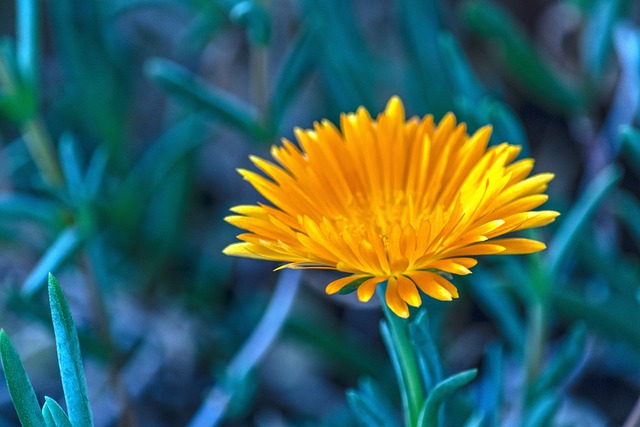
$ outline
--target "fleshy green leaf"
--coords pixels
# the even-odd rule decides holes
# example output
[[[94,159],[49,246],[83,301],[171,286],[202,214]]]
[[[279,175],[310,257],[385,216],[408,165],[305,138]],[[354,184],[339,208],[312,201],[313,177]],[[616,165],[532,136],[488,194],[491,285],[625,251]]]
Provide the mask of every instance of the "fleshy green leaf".
[[[476,377],[477,373],[477,369],[464,371],[449,377],[437,384],[429,394],[424,403],[420,412],[417,425],[420,427],[438,427],[438,414],[440,407],[446,398],[462,387],[466,385]]]
[[[572,84],[577,79],[566,76],[561,78],[559,73],[545,64],[545,60],[537,52],[523,29],[508,12],[494,2],[483,0],[473,0],[466,3],[464,10],[464,16],[470,28],[478,34],[489,39],[496,44],[504,65],[514,79],[517,79],[520,86],[541,103],[546,104],[552,108],[569,112],[579,111],[584,108],[586,101],[585,96],[579,88]]]
[[[362,425],[369,427],[391,427],[397,425],[398,421],[391,406],[388,401],[382,394],[381,390],[369,378],[360,382],[359,390],[349,390],[347,393],[347,400],[352,410]]]
[[[442,369],[439,354],[436,346],[431,336],[428,317],[426,310],[421,310],[414,320],[408,324],[409,334],[415,350],[421,361],[420,365],[423,379],[426,389],[429,390],[443,378]]]
[[[503,388],[503,380],[504,360],[502,347],[497,343],[492,343],[486,349],[485,354],[482,378],[479,387],[479,403],[480,409],[484,415],[485,427],[498,427],[499,423],[499,417],[501,406],[501,400]]]
[[[234,96],[219,89],[211,88],[190,72],[177,64],[167,60],[157,58],[148,61],[146,68],[147,74],[161,87],[181,101],[190,105],[195,108],[206,112],[223,123],[234,127],[255,138],[262,139],[266,137],[265,129],[258,123],[257,112],[253,108]]]
[[[0,357],[6,381],[12,401],[21,423],[25,427],[44,427],[45,423],[37,398],[23,365],[14,347],[6,333],[0,329]]]
[[[542,397],[532,405],[531,409],[525,414],[524,419],[523,427],[544,427],[552,425],[552,421],[561,401],[555,394],[549,394]]]
[[[313,26],[308,28],[304,29],[294,42],[280,70],[273,95],[271,109],[272,118],[277,127],[285,111],[311,71],[314,64],[314,46],[313,44],[314,32],[318,30]]]
[[[532,386],[532,394],[535,396],[540,396],[558,386],[569,377],[575,369],[584,353],[586,338],[586,328],[584,324],[578,323],[571,331],[569,336],[554,356],[550,364]]]
[[[47,250],[22,285],[21,293],[28,296],[38,291],[44,284],[48,272],[54,270],[66,260],[76,249],[82,241],[81,235],[76,227],[70,227],[61,233],[53,244]]]
[[[54,332],[64,394],[69,415],[69,419],[74,426],[93,426],[93,420],[88,397],[86,381],[84,374],[80,349],[76,328],[66,299],[61,287],[53,275],[49,274],[49,295]]]
[[[42,409],[42,413],[47,424],[47,427],[73,427],[66,414],[59,404],[53,399],[45,396],[45,403]]]
[[[621,177],[621,171],[615,166],[608,166],[599,173],[589,184],[580,198],[574,205],[570,211],[561,217],[562,221],[549,245],[547,253],[548,259],[548,265],[547,270],[550,277],[555,277],[558,270],[565,259],[568,255],[579,234],[586,225],[588,220],[604,198],[612,189]]]

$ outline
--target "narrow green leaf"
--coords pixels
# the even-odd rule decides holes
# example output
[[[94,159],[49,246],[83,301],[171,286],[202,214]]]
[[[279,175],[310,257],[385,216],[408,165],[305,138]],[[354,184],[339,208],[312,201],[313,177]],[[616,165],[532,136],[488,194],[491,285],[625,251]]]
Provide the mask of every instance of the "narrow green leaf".
[[[464,10],[464,16],[470,28],[478,34],[491,40],[497,47],[504,65],[512,77],[517,80],[521,87],[539,102],[553,108],[567,112],[576,112],[585,108],[586,98],[584,94],[575,84],[575,77],[561,76],[557,71],[546,65],[545,60],[538,53],[527,36],[525,31],[507,11],[493,2],[484,0],[473,0],[466,3]]]
[[[269,15],[259,1],[250,1],[246,0],[238,2],[231,10],[230,15],[231,20],[243,24],[247,29],[249,41],[252,45],[263,46],[268,45],[271,34],[271,23]]]
[[[589,302],[582,295],[564,288],[552,291],[551,298],[556,313],[563,317],[572,321],[584,321],[592,329],[609,340],[617,339],[623,341],[632,349],[640,349],[640,331],[637,326],[640,322],[640,314],[637,301],[626,296],[621,296],[611,293],[607,299],[597,302]]]
[[[484,270],[479,270],[474,273],[474,280],[469,281],[471,291],[472,291],[474,298],[484,313],[491,318],[503,337],[505,337],[512,349],[521,353],[524,349],[525,324],[519,314],[514,300],[505,292],[504,288],[500,286],[499,279],[488,271]],[[515,283],[524,284],[516,280]],[[526,288],[530,288],[530,285],[525,285]]]
[[[82,238],[77,228],[72,226],[63,231],[58,237],[54,243],[50,246],[25,280],[21,289],[21,293],[26,296],[31,295],[36,292],[44,285],[48,272],[54,270],[64,262],[69,256],[73,254],[82,241]]]
[[[74,201],[79,202],[83,200],[86,196],[85,188],[82,175],[82,168],[80,164],[76,153],[74,139],[70,133],[65,133],[60,137],[59,150],[60,163],[64,174],[69,195]]]
[[[417,354],[421,361],[420,365],[424,383],[427,390],[432,389],[437,383],[441,381],[443,376],[441,363],[438,350],[432,338],[429,324],[428,315],[426,310],[421,310],[414,320],[409,323],[408,328],[410,337]]]
[[[451,71],[448,76],[451,81],[451,87],[461,96],[468,98],[470,102],[475,103],[479,102],[484,95],[484,90],[481,83],[476,77],[470,65],[465,57],[462,49],[454,36],[448,33],[442,32],[439,37],[438,40],[445,68]]]
[[[21,423],[25,427],[45,427],[45,422],[41,413],[39,404],[36,396],[27,374],[13,345],[5,331],[0,329],[0,359],[11,398]]]
[[[480,413],[476,413],[471,415],[464,425],[464,427],[480,427],[484,426],[485,417],[484,415]]]
[[[189,71],[175,63],[164,59],[157,58],[148,61],[146,65],[146,72],[157,84],[179,100],[190,105],[194,108],[205,111],[213,117],[218,119],[223,123],[234,127],[255,138],[261,139],[266,137],[265,129],[259,124],[256,110],[229,93],[208,86]]]
[[[606,61],[612,53],[612,35],[614,27],[620,15],[628,6],[630,0],[598,0],[593,3],[589,12],[585,14],[586,20],[579,47],[581,52],[580,58],[583,64],[583,68],[589,72],[591,79],[595,82],[600,80],[605,70]]]
[[[492,124],[494,129],[493,140],[500,143],[506,141],[514,145],[518,145],[523,148],[519,156],[522,158],[530,157],[529,144],[522,124],[515,113],[504,103],[491,99],[485,98],[481,103],[485,105],[485,109],[488,116],[488,123]]]
[[[411,89],[407,91],[409,96],[417,92],[413,103],[422,108],[427,108],[436,115],[441,115],[451,108],[447,105],[443,105],[443,100],[450,98],[450,90],[447,84],[445,68],[443,63],[443,59],[439,51],[438,34],[442,26],[440,20],[441,15],[438,10],[438,2],[417,0],[401,0],[397,3],[399,25],[402,36],[401,40],[411,67]]]
[[[557,395],[552,394],[543,396],[537,401],[536,401],[525,415],[524,420],[523,427],[546,427],[552,425],[552,421],[561,401]]]
[[[640,176],[640,130],[637,129],[630,126],[625,126],[621,129],[620,136],[622,140],[622,153],[626,161],[628,159],[636,174]]]
[[[548,266],[547,270],[549,277],[555,277],[562,263],[569,254],[576,239],[587,223],[589,219],[606,195],[610,192],[621,177],[621,171],[615,166],[611,165],[602,170],[589,184],[580,198],[574,205],[570,211],[562,217],[562,221],[549,245],[547,253],[548,261]]]
[[[47,427],[73,427],[66,414],[59,404],[53,399],[49,397],[45,396],[45,403],[42,409],[42,413],[47,424]]]
[[[406,380],[403,373],[400,357],[394,343],[394,339],[387,322],[381,320],[380,329],[381,336],[389,355],[399,388],[402,403],[405,425],[411,425],[412,415],[412,409],[410,405],[410,398]]]
[[[379,427],[392,427],[398,424],[395,412],[392,407],[387,398],[383,396],[382,392],[371,379],[360,380],[359,390],[349,390],[347,393],[347,400],[352,410],[363,426]]]
[[[472,381],[477,375],[477,369],[473,369],[458,373],[445,379],[436,385],[426,398],[421,410],[418,420],[417,426],[422,427],[438,427],[438,414],[440,407],[449,396],[459,389]]]
[[[569,336],[562,345],[556,352],[550,364],[532,386],[532,395],[537,396],[541,396],[557,387],[571,375],[579,364],[580,360],[583,356],[586,340],[586,328],[583,323],[579,323],[572,328]]]
[[[311,73],[314,63],[314,46],[313,44],[314,32],[318,30],[313,26],[308,26],[308,28],[302,30],[301,34],[295,39],[291,48],[281,67],[273,93],[271,108],[272,119],[277,127],[291,101],[299,90],[307,77]]]
[[[52,227],[61,226],[63,219],[63,212],[59,205],[47,199],[27,194],[23,194],[16,192],[9,193],[0,195],[0,217],[4,223],[9,223],[9,221],[32,220],[47,226]]]
[[[504,364],[503,350],[499,343],[495,342],[486,347],[483,368],[483,373],[481,381],[479,385],[479,409],[484,413],[485,427],[498,427],[503,388]]]
[[[63,388],[70,421],[74,426],[93,427],[93,419],[89,403],[86,381],[83,369],[81,353],[77,333],[70,309],[61,287],[53,275],[49,274],[49,295],[54,333]]]
[[[17,12],[16,16],[17,20],[17,63],[22,83],[27,87],[29,91],[35,95],[38,85],[37,81],[39,73],[39,42],[40,38],[38,33],[39,29],[39,2],[36,0],[22,0],[17,2]]]
[[[104,146],[100,146],[95,151],[92,156],[86,171],[84,179],[84,183],[87,197],[94,199],[98,194],[109,160],[109,154]]]

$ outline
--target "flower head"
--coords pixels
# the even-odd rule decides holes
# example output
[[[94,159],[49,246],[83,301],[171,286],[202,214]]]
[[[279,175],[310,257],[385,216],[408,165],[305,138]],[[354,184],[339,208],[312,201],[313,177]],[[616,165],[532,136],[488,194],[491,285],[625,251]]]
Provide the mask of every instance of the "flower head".
[[[356,113],[341,115],[340,130],[327,120],[314,124],[314,130],[295,129],[299,147],[287,140],[270,150],[276,164],[254,156],[250,159],[266,176],[246,170],[238,170],[271,204],[243,205],[231,208],[235,214],[226,218],[229,223],[247,231],[224,250],[225,254],[285,262],[283,267],[329,269],[347,273],[344,277],[327,284],[326,293],[356,291],[360,301],[369,301],[379,283],[387,282],[385,298],[390,309],[400,317],[409,317],[408,305],[421,306],[421,293],[439,300],[458,298],[457,288],[440,273],[466,275],[477,262],[475,256],[490,254],[522,254],[544,250],[544,243],[522,238],[496,238],[510,232],[550,224],[559,213],[552,211],[532,211],[548,199],[544,192],[553,175],[545,173],[529,176],[534,164],[532,159],[515,160],[521,148],[505,143],[487,148],[492,128],[485,126],[469,137],[464,123],[457,124],[455,116],[449,113],[436,125],[432,116],[406,120],[403,105],[399,98],[393,97],[375,121],[362,106]]]

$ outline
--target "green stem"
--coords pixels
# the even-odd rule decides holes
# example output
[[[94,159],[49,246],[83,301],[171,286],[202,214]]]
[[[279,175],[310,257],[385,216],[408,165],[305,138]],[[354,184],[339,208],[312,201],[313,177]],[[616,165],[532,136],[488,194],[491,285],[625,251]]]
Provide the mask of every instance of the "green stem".
[[[416,355],[408,335],[407,325],[408,321],[397,316],[389,309],[384,300],[383,293],[379,293],[392,340],[396,352],[402,375],[401,387],[404,387],[404,393],[407,399],[406,406],[407,413],[405,416],[408,426],[416,426],[424,399],[424,391]]]

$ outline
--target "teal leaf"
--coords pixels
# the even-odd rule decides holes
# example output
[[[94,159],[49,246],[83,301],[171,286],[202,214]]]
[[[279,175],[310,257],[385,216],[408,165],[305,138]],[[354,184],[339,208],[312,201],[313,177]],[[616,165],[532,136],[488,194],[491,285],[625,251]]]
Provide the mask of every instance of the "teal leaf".
[[[429,394],[424,403],[420,412],[417,425],[420,427],[437,427],[439,418],[438,413],[441,406],[447,398],[459,389],[472,381],[477,375],[477,369],[464,371],[449,377],[437,384]]]
[[[398,424],[394,411],[387,398],[382,394],[382,390],[370,379],[360,380],[359,390],[349,390],[347,393],[347,400],[350,407],[361,424],[368,427],[392,427]]]
[[[39,2],[36,0],[22,0],[16,3],[17,7],[17,43],[16,60],[19,71],[21,81],[25,85],[29,92],[35,95],[38,85],[37,81],[39,73],[39,25]],[[33,101],[34,105],[37,103]]]
[[[77,332],[68,304],[61,287],[53,275],[49,274],[49,296],[59,365],[66,404],[72,425],[87,427],[93,426],[93,419],[90,407]]]
[[[575,203],[570,211],[562,217],[561,223],[549,244],[549,248],[547,252],[548,260],[548,267],[547,269],[549,277],[556,277],[558,271],[562,263],[570,253],[572,248],[580,233],[587,224],[589,219],[606,195],[610,192],[621,177],[621,172],[616,166],[610,165],[604,169],[591,181],[578,201]]]
[[[428,317],[426,310],[421,310],[414,320],[410,322],[408,328],[410,337],[416,352],[421,362],[420,365],[423,379],[426,389],[429,390],[442,380],[443,375],[441,363],[438,350],[431,336]]]
[[[65,133],[60,137],[59,150],[60,163],[66,182],[68,194],[74,202],[79,203],[86,197],[85,188],[82,175],[82,169],[77,156],[75,148],[75,144],[73,136],[69,133]]]
[[[313,40],[315,36],[316,26],[309,25],[295,40],[283,64],[280,69],[277,79],[271,105],[271,109],[272,119],[277,126],[292,100],[301,87],[307,77],[312,71],[314,63],[314,47]]]
[[[47,427],[73,427],[66,414],[59,404],[53,399],[45,396],[45,403],[42,409],[42,413],[47,424]]]
[[[553,425],[552,421],[561,401],[557,395],[553,394],[548,394],[541,398],[533,404],[527,412],[524,417],[523,427],[544,427]]]
[[[44,284],[48,272],[57,269],[69,256],[73,254],[83,239],[76,227],[69,227],[60,234],[54,243],[50,246],[25,280],[21,289],[21,293],[26,296],[32,295],[40,289]]]
[[[553,389],[559,386],[570,377],[575,370],[584,354],[586,339],[586,327],[583,323],[579,323],[571,329],[570,334],[557,351],[552,360],[541,375],[532,386],[532,394],[535,396],[541,396]]]
[[[255,109],[231,94],[215,88],[210,87],[186,69],[173,62],[157,58],[148,61],[146,65],[146,71],[152,80],[174,97],[196,109],[201,110],[225,124],[232,126],[254,138],[263,139],[267,136],[264,127],[260,125]]]
[[[23,427],[45,427],[45,422],[41,413],[38,401],[32,386],[18,354],[8,336],[4,331],[0,329],[0,358],[6,381],[13,404]]]
[[[0,218],[6,225],[10,221],[14,221],[26,219],[35,221],[45,226],[55,227],[61,225],[63,220],[63,212],[59,205],[50,200],[25,193],[12,192],[0,195]]]
[[[410,398],[408,389],[403,372],[399,353],[394,344],[394,339],[387,322],[382,321],[380,325],[380,331],[382,339],[388,352],[400,391],[405,423],[406,425],[410,425],[411,416],[412,410],[410,404]]]
[[[546,64],[545,60],[537,52],[522,26],[503,8],[491,1],[481,0],[474,0],[466,3],[464,10],[464,16],[471,30],[493,42],[501,56],[503,65],[510,73],[511,77],[517,81],[522,89],[527,91],[531,97],[540,103],[557,110],[567,112],[574,112],[584,110],[587,101],[585,93],[575,84],[576,78],[572,76],[564,76]]]

